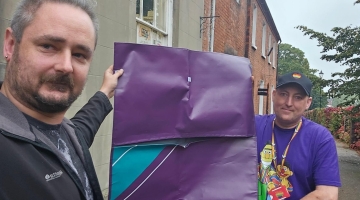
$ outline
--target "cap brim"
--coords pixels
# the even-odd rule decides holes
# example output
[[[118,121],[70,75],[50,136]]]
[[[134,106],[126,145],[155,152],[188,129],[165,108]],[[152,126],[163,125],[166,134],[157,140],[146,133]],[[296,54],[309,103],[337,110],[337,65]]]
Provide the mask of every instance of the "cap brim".
[[[275,87],[278,88],[285,85],[292,83],[294,83],[298,85],[302,88],[303,88],[303,89],[308,97],[309,96],[310,96],[309,92],[300,84],[297,82],[291,81],[293,82],[282,83],[284,84],[279,84]]]

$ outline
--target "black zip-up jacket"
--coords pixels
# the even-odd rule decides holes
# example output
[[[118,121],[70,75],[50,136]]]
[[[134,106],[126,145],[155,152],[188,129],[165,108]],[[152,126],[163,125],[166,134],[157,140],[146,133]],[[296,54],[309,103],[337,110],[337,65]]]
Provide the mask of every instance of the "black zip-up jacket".
[[[43,134],[35,128],[30,125],[23,114],[0,92],[0,200],[81,200],[85,199],[85,193],[80,180],[76,174],[67,163],[62,154],[58,152],[54,144]],[[101,92],[97,92],[81,110],[70,120],[64,118],[62,125],[66,129],[76,151],[84,165],[94,196],[94,200],[104,199],[103,198],[89,150],[98,129],[108,113],[112,110],[112,106],[105,94]]]

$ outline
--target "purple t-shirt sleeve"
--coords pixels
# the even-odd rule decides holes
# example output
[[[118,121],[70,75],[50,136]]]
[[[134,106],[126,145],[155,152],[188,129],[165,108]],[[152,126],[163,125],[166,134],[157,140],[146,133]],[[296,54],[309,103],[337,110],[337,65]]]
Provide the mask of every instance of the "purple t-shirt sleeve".
[[[327,129],[323,128],[324,133],[319,135],[324,135],[324,138],[318,138],[321,139],[316,147],[317,148],[315,152],[315,157],[313,165],[314,171],[313,169],[315,184],[320,185],[335,186],[340,187],[341,185],[338,160],[335,141]]]

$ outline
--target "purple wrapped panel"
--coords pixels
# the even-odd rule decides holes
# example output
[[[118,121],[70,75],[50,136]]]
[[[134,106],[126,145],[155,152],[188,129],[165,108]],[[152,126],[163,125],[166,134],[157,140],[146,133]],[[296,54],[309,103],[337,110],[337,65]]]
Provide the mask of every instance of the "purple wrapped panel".
[[[256,137],[246,139],[240,138],[210,138],[200,142],[191,144],[186,148],[179,146],[168,146],[161,153],[143,173],[119,196],[114,199],[141,200],[155,199],[159,200],[251,200],[257,198],[257,169],[256,157]]]
[[[210,137],[218,136],[225,137],[245,137],[254,136],[253,121],[254,112],[253,108],[251,70],[249,60],[244,58],[224,54],[205,52],[189,51],[190,75],[192,78],[190,85],[189,95],[190,97],[186,105],[187,117],[184,121],[185,128],[181,131],[185,137],[199,137],[203,136]]]
[[[113,139],[113,146],[168,139],[203,137],[250,137],[255,135],[252,92],[251,69],[249,59],[218,53],[192,51],[185,49],[125,43],[115,43],[115,51],[114,70],[122,68],[126,71],[121,78],[115,92],[114,112]]]
[[[117,87],[114,100],[114,110],[112,162],[112,167],[118,167],[122,173],[112,172],[110,177],[110,189],[111,199],[117,199],[140,200],[144,199],[185,200],[239,200],[257,199],[257,162],[252,93],[251,68],[248,59],[224,54],[192,51],[185,49],[122,43],[115,43],[114,70],[122,68],[126,71],[121,78]],[[163,145],[164,149],[155,155],[151,149],[131,152],[145,142],[149,145],[153,142],[161,145],[167,139],[174,139],[174,144],[167,143]],[[190,138],[198,139],[202,141],[193,143],[185,148],[180,145]],[[134,163],[140,164],[135,167]]]

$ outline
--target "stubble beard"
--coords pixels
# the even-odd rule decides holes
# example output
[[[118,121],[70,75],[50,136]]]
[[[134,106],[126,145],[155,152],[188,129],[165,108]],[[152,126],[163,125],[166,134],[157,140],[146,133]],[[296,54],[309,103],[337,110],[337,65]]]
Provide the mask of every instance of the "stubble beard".
[[[21,70],[26,68],[31,69],[32,66],[28,66],[25,62],[22,61],[19,54],[18,45],[16,45],[14,51],[14,58],[7,67],[9,77],[8,79],[10,92],[15,99],[20,102],[25,106],[33,110],[45,113],[58,113],[66,111],[78,97],[81,93],[81,89],[79,93],[74,93],[74,82],[71,76],[67,74],[60,73],[48,75],[43,75],[38,78],[34,77],[35,81],[31,79],[28,74],[22,74]],[[64,92],[67,90],[70,92],[67,98],[56,99],[52,97],[46,96],[39,93],[40,87],[45,84],[50,85],[49,90]],[[38,80],[38,83],[34,82]]]

